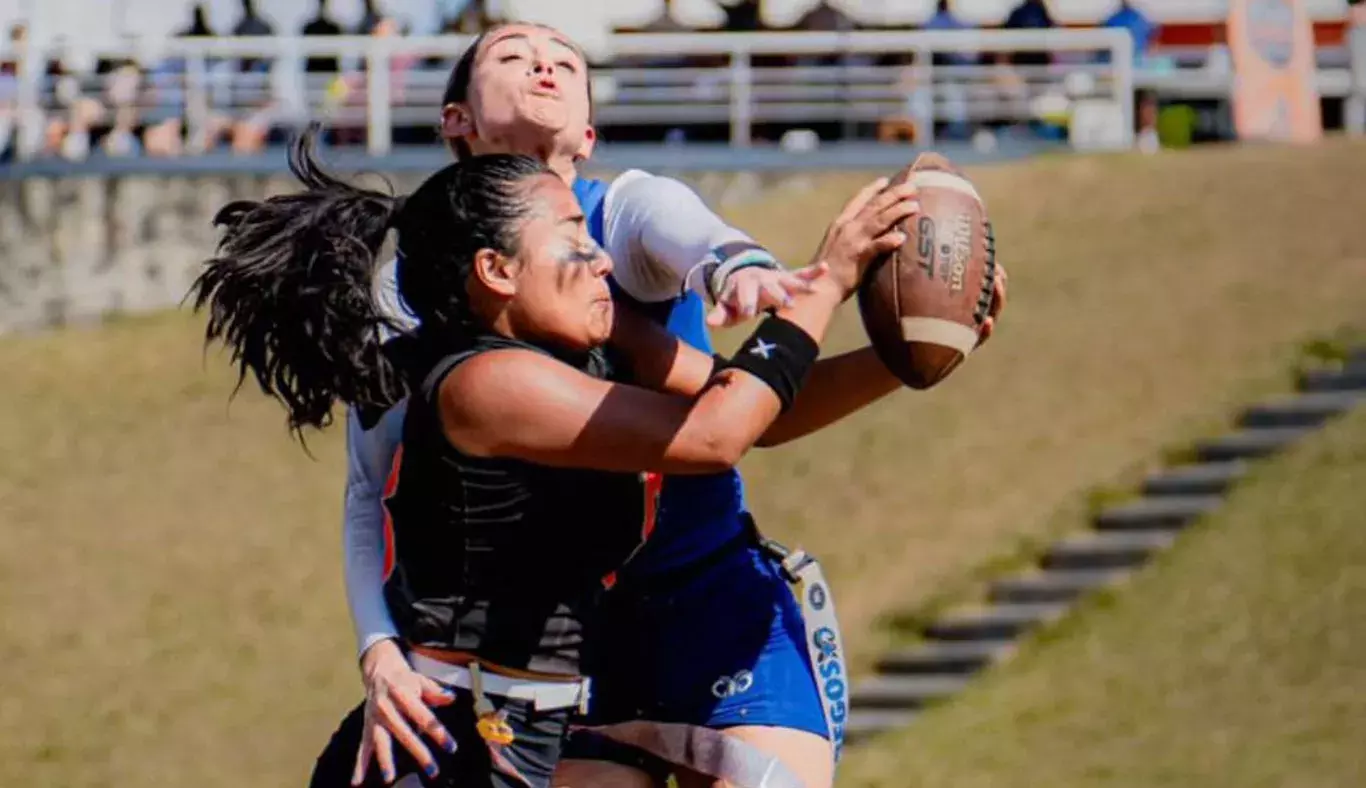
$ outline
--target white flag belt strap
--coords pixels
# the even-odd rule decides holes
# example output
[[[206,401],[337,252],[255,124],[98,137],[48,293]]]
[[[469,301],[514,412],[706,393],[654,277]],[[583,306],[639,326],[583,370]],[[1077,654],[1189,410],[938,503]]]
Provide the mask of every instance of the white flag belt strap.
[[[760,538],[760,545],[778,561],[781,570],[800,603],[806,636],[805,645],[817,684],[836,761],[841,754],[849,710],[848,698],[849,686],[844,660],[844,652],[834,602],[819,562],[803,550],[790,551],[772,539]]]
[[[569,708],[586,708],[590,692],[590,683],[588,678],[565,681],[540,681],[512,678],[491,673],[486,670],[480,672],[481,694],[531,702],[537,710],[553,710]],[[410,663],[415,671],[444,685],[474,691],[474,682],[470,671],[467,667],[445,663],[413,652],[409,657]]]

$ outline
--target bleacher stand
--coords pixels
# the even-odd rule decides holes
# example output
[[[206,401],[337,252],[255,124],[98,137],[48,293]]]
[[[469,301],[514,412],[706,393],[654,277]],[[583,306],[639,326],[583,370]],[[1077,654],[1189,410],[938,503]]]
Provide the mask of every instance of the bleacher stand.
[[[120,3],[90,3],[84,0],[0,1],[0,23],[12,29],[0,58],[0,147],[5,156],[82,158],[98,151],[107,156],[175,156],[225,148],[245,154],[258,152],[309,117],[326,118],[339,144],[365,144],[371,82],[364,53],[190,58],[165,54],[162,43],[173,38],[209,39],[222,32],[243,40],[282,41],[281,31],[315,37],[367,36],[390,39],[455,32],[468,36],[503,18],[555,24],[582,44],[598,66],[614,66],[603,78],[604,119],[619,139],[735,139],[729,55],[660,51],[634,57],[613,51],[614,32],[900,30],[959,31],[1101,26],[1129,33],[1138,77],[1158,87],[1140,93],[1137,112],[1140,129],[1155,143],[1159,91],[1196,91],[1164,76],[1200,73],[1217,99],[1225,56],[1218,43],[1224,0],[599,0],[581,3],[558,0],[277,0],[258,5],[249,0],[124,0]],[[967,139],[977,128],[1029,123],[1033,133],[1057,133],[1058,126],[1030,109],[1071,93],[1067,85],[1090,84],[1067,76],[1108,57],[1104,51],[1056,53],[1038,49],[1005,51],[818,52],[753,55],[753,140],[776,140],[794,128],[814,128],[822,139],[852,136],[894,142],[942,135]],[[401,145],[430,142],[435,117],[432,113],[452,52],[421,55],[404,50],[387,59],[394,142]],[[867,98],[847,119],[802,116],[801,107],[835,103],[851,95]],[[1304,0],[1311,16],[1332,26],[1347,19],[1347,0]],[[27,47],[42,48],[41,70],[28,101],[19,64]],[[1321,61],[1346,66],[1347,49],[1338,37],[1320,52]]]

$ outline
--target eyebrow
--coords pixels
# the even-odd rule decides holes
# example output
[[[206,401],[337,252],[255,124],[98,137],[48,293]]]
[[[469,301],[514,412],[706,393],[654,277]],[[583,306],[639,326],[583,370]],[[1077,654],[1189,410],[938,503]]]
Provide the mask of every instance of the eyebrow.
[[[498,37],[488,42],[487,47],[491,48],[496,45],[503,42],[513,40],[518,40],[529,41],[530,37],[528,34],[519,32],[511,32]],[[566,49],[582,60],[584,59],[580,50],[570,42],[558,36],[551,36],[550,41]]]
[[[576,57],[583,58],[582,53],[577,46],[559,37],[551,37],[551,42],[557,44],[573,53]]]
[[[516,39],[529,40],[529,36],[527,34],[518,32],[512,32],[501,35],[488,42],[487,46],[491,48],[493,46],[503,42]]]

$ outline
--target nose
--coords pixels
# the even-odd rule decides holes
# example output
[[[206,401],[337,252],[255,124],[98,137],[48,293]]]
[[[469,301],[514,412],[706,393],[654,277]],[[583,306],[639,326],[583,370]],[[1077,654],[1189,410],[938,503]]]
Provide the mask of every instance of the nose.
[[[533,57],[532,64],[532,74],[544,81],[553,82],[555,75],[555,67],[552,61],[547,59],[539,53]]]
[[[614,264],[610,256],[604,251],[600,251],[593,263],[591,269],[595,277],[602,278],[610,274],[614,268]]]

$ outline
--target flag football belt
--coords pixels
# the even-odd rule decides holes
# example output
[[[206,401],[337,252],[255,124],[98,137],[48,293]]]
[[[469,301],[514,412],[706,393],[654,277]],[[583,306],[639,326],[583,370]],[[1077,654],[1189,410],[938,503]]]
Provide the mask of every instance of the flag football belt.
[[[803,550],[790,551],[776,541],[760,536],[755,527],[754,534],[761,549],[776,562],[800,603],[805,632],[805,645],[817,684],[836,763],[841,754],[849,711],[849,686],[845,668],[843,648],[833,599],[819,562]]]
[[[590,680],[586,678],[558,680],[511,677],[491,672],[489,667],[473,663],[467,666],[450,663],[413,651],[408,656],[412,668],[417,672],[446,686],[468,690],[473,694],[477,705],[488,695],[532,703],[535,709],[542,711],[572,708],[585,712],[590,694]]]

